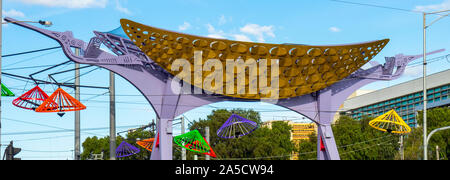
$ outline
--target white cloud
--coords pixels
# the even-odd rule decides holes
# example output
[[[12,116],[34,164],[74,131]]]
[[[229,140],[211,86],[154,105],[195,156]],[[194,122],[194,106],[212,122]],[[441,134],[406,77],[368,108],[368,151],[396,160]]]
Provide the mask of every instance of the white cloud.
[[[219,19],[219,20],[218,24],[221,25],[225,24],[227,21],[224,15],[222,15]]]
[[[128,9],[124,7],[120,4],[119,0],[116,0],[116,10],[118,10],[118,11],[128,15],[131,15],[131,11]]]
[[[239,29],[242,33],[252,35],[256,37],[257,41],[261,42],[265,42],[265,36],[274,37],[275,37],[273,26],[261,26],[257,24],[248,24],[243,27]]]
[[[178,28],[179,31],[184,31],[190,28],[191,26],[191,24],[187,22],[184,22],[182,26],[181,24]]]
[[[414,66],[410,67],[407,67],[405,70],[404,76],[411,77],[417,77],[422,75],[423,73],[423,71],[422,66]]]
[[[51,7],[59,7],[79,9],[80,8],[105,8],[108,2],[108,0],[18,0],[21,2],[26,4],[35,5],[39,5]]]
[[[218,22],[218,25],[223,25],[227,23],[232,21],[232,17],[226,17],[223,15],[221,15]]]
[[[328,29],[332,32],[339,32],[342,30],[340,28],[336,27],[331,27]]]
[[[21,18],[25,17],[25,14],[22,12],[18,11],[14,9],[12,9],[8,11],[2,10],[2,12],[3,16],[8,17],[21,17]]]
[[[213,38],[224,39],[231,39],[235,40],[240,41],[252,42],[252,37],[256,38],[258,42],[265,42],[265,38],[268,36],[271,37],[275,37],[273,26],[262,26],[255,24],[248,24],[241,28],[239,32],[237,33],[226,33],[222,30],[217,30],[213,25],[209,24],[205,25],[207,26],[208,33],[207,37]]]
[[[443,2],[439,4],[435,4],[427,5],[416,6],[414,10],[417,11],[428,12],[435,11],[446,10],[450,9],[450,0],[444,0]]]
[[[211,24],[207,24],[208,32],[209,34],[206,36],[212,38],[225,39],[226,33],[225,33],[221,30],[216,30]]]
[[[248,36],[240,34],[234,34],[232,35],[236,41],[243,41],[250,42],[252,41]]]

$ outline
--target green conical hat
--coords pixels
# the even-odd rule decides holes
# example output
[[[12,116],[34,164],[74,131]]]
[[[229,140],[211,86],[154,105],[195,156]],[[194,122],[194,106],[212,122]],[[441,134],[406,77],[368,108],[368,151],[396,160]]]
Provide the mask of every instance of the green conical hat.
[[[5,85],[1,84],[1,96],[7,96],[12,97],[16,95],[10,91]]]
[[[211,148],[205,140],[201,135],[198,130],[194,130],[185,134],[174,137],[174,141],[175,143],[183,148],[187,149],[187,150],[199,153],[205,153],[209,152]]]

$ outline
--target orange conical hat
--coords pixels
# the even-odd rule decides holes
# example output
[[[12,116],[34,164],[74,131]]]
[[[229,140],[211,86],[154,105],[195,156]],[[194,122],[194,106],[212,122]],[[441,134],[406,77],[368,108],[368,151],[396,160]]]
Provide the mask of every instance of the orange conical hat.
[[[36,109],[36,112],[63,112],[74,111],[78,111],[86,109],[86,106],[85,106],[80,102],[71,96],[66,92],[63,89],[59,88],[45,101]]]
[[[151,152],[152,150],[152,148],[154,141],[155,138],[151,138],[149,139],[141,140],[136,142],[136,144],[137,144],[142,147]]]

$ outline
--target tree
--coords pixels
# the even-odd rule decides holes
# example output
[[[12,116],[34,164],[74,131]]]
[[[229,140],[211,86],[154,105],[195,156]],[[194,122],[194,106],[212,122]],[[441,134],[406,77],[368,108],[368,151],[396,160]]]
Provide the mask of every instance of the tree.
[[[450,155],[450,131],[446,130],[435,133],[430,140],[428,147],[428,159],[436,159],[436,146],[440,147],[439,153],[440,159],[445,159],[447,160]],[[405,144],[406,144],[405,150],[409,153],[407,158],[416,159],[423,159],[423,127],[419,127],[412,130],[411,134],[407,136]],[[450,126],[450,108],[435,108],[427,111],[427,132],[429,133],[435,129],[443,127]],[[418,120],[417,118],[418,125],[423,125],[423,113],[418,111]],[[405,156],[406,159],[406,153]]]
[[[398,144],[399,136],[394,135],[382,132],[370,127],[367,123],[374,118],[369,117],[365,117],[358,121],[346,116],[341,116],[336,123],[332,127],[340,156],[342,160],[385,160],[394,159],[398,151]],[[309,141],[303,141],[297,146],[300,160],[313,159],[317,157],[317,153],[310,153],[312,152],[317,151],[317,138],[315,135],[311,135]]]
[[[120,160],[145,160],[150,158],[151,152],[150,152],[136,144],[136,140],[139,139],[143,140],[144,139],[152,138],[155,136],[153,132],[145,131],[141,129],[136,130],[136,131],[128,133],[125,138],[121,136],[116,136],[116,146],[118,146],[124,141],[140,149],[140,153],[135,155],[123,158],[120,158]],[[109,160],[110,146],[109,140],[109,136],[101,138],[95,137],[88,137],[82,144],[83,148],[83,152],[81,155],[81,160],[86,160],[90,158],[91,154],[100,154],[103,150],[104,156],[104,160]]]
[[[217,155],[218,159],[243,159],[248,158],[272,160],[275,159],[289,159],[291,154],[294,149],[294,146],[290,139],[290,134],[291,128],[287,123],[281,122],[276,122],[272,124],[272,129],[261,127],[262,123],[258,112],[251,110],[246,111],[246,110],[237,109],[230,111],[222,109],[213,111],[211,115],[208,115],[206,119],[201,119],[191,125],[189,129],[192,130],[197,129],[203,136],[206,125],[210,127],[210,141],[209,143]],[[259,125],[258,129],[248,135],[233,139],[224,139],[217,136],[216,132],[226,121],[233,113],[253,121]],[[194,153],[187,150],[187,159],[193,159]],[[180,154],[178,150],[174,152],[174,158],[178,159]]]

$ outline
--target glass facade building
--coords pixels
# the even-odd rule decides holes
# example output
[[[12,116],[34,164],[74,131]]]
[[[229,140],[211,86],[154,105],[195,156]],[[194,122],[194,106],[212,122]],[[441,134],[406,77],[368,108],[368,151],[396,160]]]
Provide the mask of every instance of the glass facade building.
[[[347,115],[351,116],[352,118],[360,120],[364,116],[368,116],[377,117],[384,114],[393,109],[399,114],[406,123],[412,127],[414,127],[417,125],[416,116],[416,112],[423,109],[423,92],[414,92],[416,93],[407,94],[403,96],[387,100],[377,103],[368,105],[355,109],[347,111]],[[441,106],[450,105],[449,98],[450,100],[450,83],[436,88],[428,89],[427,95],[428,101],[428,108],[436,107]]]
[[[423,97],[423,81],[421,77],[417,79],[413,80],[389,87],[358,96],[347,99],[344,103],[341,109],[341,113],[350,116],[355,119],[360,119],[365,116],[377,117],[384,114],[393,109],[399,114],[406,123],[412,127],[417,127],[417,122],[416,117],[418,111],[422,111],[424,98]],[[427,76],[427,108],[444,107],[450,106],[450,70],[444,71]]]

